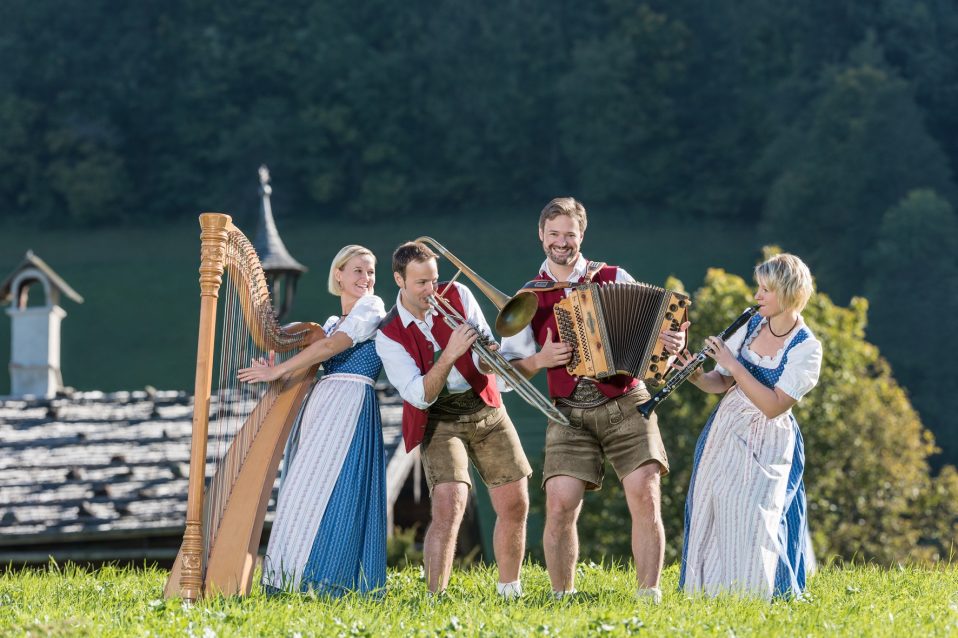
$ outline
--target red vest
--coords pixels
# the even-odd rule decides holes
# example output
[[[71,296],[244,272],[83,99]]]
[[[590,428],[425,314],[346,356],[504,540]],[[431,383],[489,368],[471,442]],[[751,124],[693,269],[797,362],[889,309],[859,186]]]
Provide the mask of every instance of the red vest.
[[[385,336],[402,345],[414,360],[422,375],[427,374],[434,364],[435,355],[433,346],[416,324],[410,323],[408,327],[403,325],[402,320],[395,308],[389,314],[380,328]],[[456,361],[455,367],[484,402],[490,407],[499,407],[503,404],[496,384],[495,375],[483,375],[475,365],[470,351]],[[410,451],[422,442],[428,417],[428,410],[421,410],[404,400],[403,409],[402,428],[406,451]],[[434,316],[431,334],[443,350],[448,343],[452,330],[440,316]],[[462,316],[466,316],[458,289],[454,285],[443,295]],[[448,284],[443,284],[440,287],[440,291]]]
[[[545,341],[547,329],[551,329],[552,341],[559,341],[558,329],[552,307],[566,296],[562,288],[537,294],[538,299],[538,309],[532,320],[531,325],[536,343],[541,347]],[[547,380],[550,397],[569,397],[580,379],[569,374],[564,365],[547,369]],[[629,375],[616,375],[601,382],[596,382],[596,386],[602,394],[611,399],[620,396],[638,385],[638,381]],[[593,277],[592,281],[600,284],[616,282],[617,268],[613,266],[605,266]],[[541,273],[536,279],[541,280],[552,280],[547,276]]]

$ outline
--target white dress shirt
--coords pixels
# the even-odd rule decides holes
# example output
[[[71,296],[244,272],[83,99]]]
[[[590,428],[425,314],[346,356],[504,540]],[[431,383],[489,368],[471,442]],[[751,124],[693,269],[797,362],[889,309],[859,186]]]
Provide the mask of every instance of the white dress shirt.
[[[537,353],[537,348],[532,327],[529,325],[512,337],[504,338],[502,342],[501,353],[508,360],[524,359]],[[573,283],[577,283],[587,274],[588,262],[580,253],[575,263],[573,273],[566,279]],[[615,283],[631,283],[635,282],[634,278],[622,268],[618,266]],[[547,258],[540,268],[540,273],[555,281],[560,281],[551,271],[549,267],[549,262]],[[563,292],[567,297],[573,288],[566,288]]]
[[[403,400],[420,409],[428,409],[435,400],[428,402],[425,399],[423,376],[412,356],[407,352],[403,345],[389,338],[380,329],[376,336],[376,350],[382,361],[388,380],[398,391]],[[401,304],[401,293],[397,295],[396,306],[402,325],[408,328],[410,323],[414,323],[434,348],[437,354],[442,350],[432,334],[433,321],[442,320],[432,308],[427,312],[424,320],[419,320]],[[492,334],[477,302],[468,288],[457,282],[453,283],[459,293],[467,322],[477,327],[487,335]],[[445,386],[449,393],[461,393],[470,389],[470,385],[454,366],[448,375]],[[479,365],[478,357],[473,352],[472,356],[475,366]]]

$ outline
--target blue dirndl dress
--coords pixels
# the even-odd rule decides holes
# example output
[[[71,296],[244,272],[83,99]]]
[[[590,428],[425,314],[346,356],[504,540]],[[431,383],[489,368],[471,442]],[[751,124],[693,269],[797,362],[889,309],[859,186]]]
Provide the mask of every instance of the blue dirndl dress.
[[[373,384],[383,365],[376,352],[374,338],[353,345],[324,363],[325,372],[307,400],[287,450],[277,510],[263,567],[263,585],[266,592],[309,591],[334,596],[353,591],[363,593],[384,591],[386,575],[386,489],[384,453],[379,406]]]
[[[804,442],[797,423],[790,410],[774,419],[767,419],[737,386],[729,391],[711,414],[697,442],[685,511],[685,536],[679,584],[687,593],[702,592],[710,594],[733,592],[753,594],[767,598],[800,596],[805,588],[809,554],[804,480]],[[774,388],[786,369],[791,351],[812,336],[805,325],[785,346],[779,364],[774,368],[761,367],[745,358],[742,352],[755,334],[763,318],[756,316],[749,322],[745,341],[738,355],[738,361],[767,388]]]

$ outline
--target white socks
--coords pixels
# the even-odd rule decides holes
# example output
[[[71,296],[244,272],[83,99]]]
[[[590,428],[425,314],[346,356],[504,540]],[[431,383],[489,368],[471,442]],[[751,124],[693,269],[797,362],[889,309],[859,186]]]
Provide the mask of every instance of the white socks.
[[[522,589],[520,581],[516,579],[516,581],[506,583],[498,582],[497,585],[497,593],[505,599],[510,600],[516,599],[522,596]]]
[[[661,604],[662,594],[660,589],[656,587],[652,588],[638,588],[636,592],[636,597],[641,601],[647,601],[656,604]]]
[[[567,597],[573,596],[578,592],[574,587],[569,590],[558,591],[552,590],[552,597],[556,600],[561,600]]]

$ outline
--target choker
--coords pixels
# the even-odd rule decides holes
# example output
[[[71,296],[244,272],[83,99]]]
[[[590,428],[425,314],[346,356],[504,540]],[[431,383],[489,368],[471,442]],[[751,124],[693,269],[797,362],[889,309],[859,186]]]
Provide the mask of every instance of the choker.
[[[798,323],[800,318],[796,318],[796,319],[792,326],[784,333],[780,334],[776,334],[773,330],[771,324],[771,320],[768,321],[767,324],[769,331],[774,337],[780,338],[784,337],[794,330]]]

